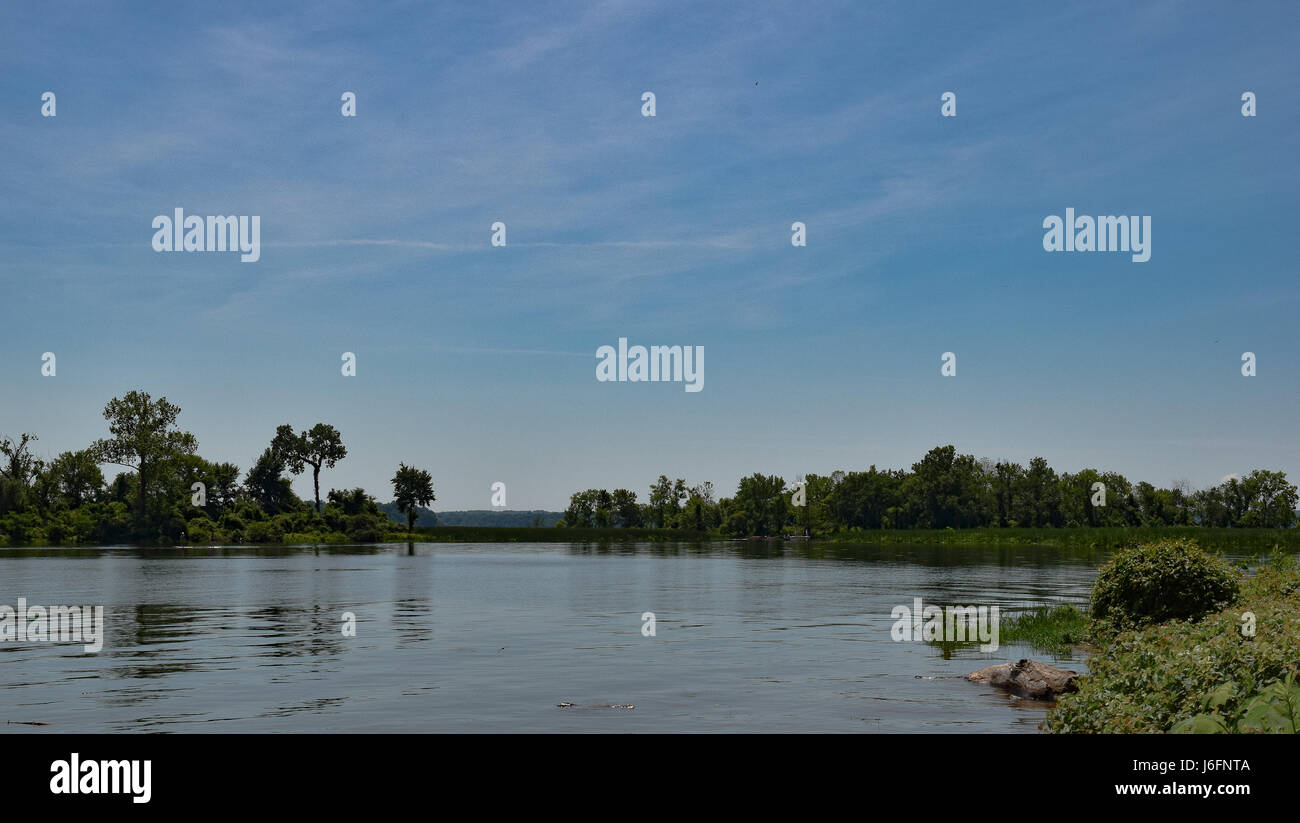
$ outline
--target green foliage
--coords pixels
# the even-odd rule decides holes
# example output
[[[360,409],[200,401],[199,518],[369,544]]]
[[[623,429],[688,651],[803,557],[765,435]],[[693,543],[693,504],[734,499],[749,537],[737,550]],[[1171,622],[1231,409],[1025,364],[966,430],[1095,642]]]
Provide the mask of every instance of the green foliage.
[[[689,489],[684,480],[661,475],[651,486],[648,505],[640,507],[598,488],[575,493],[564,521],[577,529],[641,523],[661,528],[706,529],[716,535],[730,537],[771,536],[793,532],[823,538],[880,542],[929,542],[935,534],[944,542],[968,542],[966,536],[949,536],[948,530],[1023,530],[1016,534],[992,535],[982,542],[1035,542],[1114,547],[1161,536],[1163,529],[1230,528],[1234,533],[1207,538],[1207,543],[1260,545],[1300,545],[1300,531],[1293,529],[1300,494],[1283,473],[1257,469],[1244,479],[1230,478],[1216,487],[1191,494],[1180,487],[1159,489],[1146,482],[1133,483],[1119,473],[1088,468],[1076,473],[1058,474],[1042,457],[1034,457],[1026,465],[959,454],[952,444],[933,448],[908,470],[834,471],[828,476],[809,474],[804,478],[805,506],[792,505],[790,488],[778,477],[757,473],[741,480],[733,498],[714,499],[711,483]],[[905,530],[921,533],[914,537],[874,537],[872,533]],[[1066,528],[1099,532],[1093,535],[1059,534]],[[1024,529],[1035,530],[1036,535],[1026,541]]]
[[[383,540],[390,521],[385,517],[368,514],[356,514],[348,517],[345,532],[350,539],[356,542],[376,542]]]
[[[99,461],[118,465],[135,471],[137,480],[136,499],[139,525],[144,526],[148,518],[148,501],[153,487],[172,462],[183,456],[195,454],[197,443],[194,436],[175,427],[181,408],[161,397],[155,402],[147,392],[130,391],[121,398],[114,398],[106,404],[102,414],[108,422],[111,438],[98,440],[91,447]]]
[[[1224,608],[1237,597],[1239,572],[1224,560],[1205,553],[1191,540],[1174,539],[1139,545],[1119,552],[1101,569],[1093,589],[1091,602],[1093,617],[1115,628],[1126,629],[1178,619],[1196,619]]]
[[[789,502],[785,481],[779,476],[768,476],[756,473],[741,480],[733,503],[746,515],[746,530],[750,533],[762,536],[780,535],[789,515]]]
[[[378,515],[382,513],[374,498],[367,493],[362,488],[358,487],[350,490],[340,490],[330,489],[328,496],[329,504],[337,507],[347,516],[362,514]],[[430,484],[428,492],[432,500],[432,489]],[[428,476],[426,471],[424,477]]]
[[[338,460],[344,459],[348,452],[342,442],[340,433],[333,426],[319,422],[309,430],[296,434],[289,424],[279,426],[269,449],[293,475],[301,474],[309,465],[313,471],[314,503],[317,513],[321,510],[319,476],[322,468],[333,468]]]
[[[245,541],[255,543],[281,543],[285,532],[282,527],[273,520],[249,522],[242,534]]]
[[[1297,491],[1283,473],[1259,470],[1194,494],[1129,481],[1117,474],[1090,469],[1060,476],[1040,457],[1021,464],[976,459],[947,444],[931,450],[910,469],[805,475],[802,506],[793,505],[791,487],[779,476],[756,473],[739,481],[735,496],[718,498],[711,483],[688,486],[684,479],[659,475],[643,505],[628,489],[590,489],[573,495],[562,522],[571,529],[639,531],[649,539],[694,539],[698,535],[745,538],[800,534],[841,541],[887,543],[1025,543],[1108,548],[1169,536],[1197,536],[1202,544],[1237,548],[1300,547],[1300,529],[1294,528]],[[330,490],[328,504],[322,504],[318,474],[348,455],[337,429],[322,422],[301,433],[284,424],[240,483],[240,468],[230,463],[212,463],[198,456],[195,436],[176,427],[180,407],[133,390],[104,406],[111,436],[80,451],[63,452],[48,464],[32,454],[33,434],[0,438],[0,539],[9,545],[133,541],[277,541],[288,535],[338,534],[380,539],[395,532],[388,513],[417,514],[406,526],[442,522],[419,502],[424,488],[382,508],[364,489]],[[446,525],[524,525],[544,526],[556,520],[549,512],[468,512],[459,521],[448,512]],[[296,496],[287,473],[302,473],[312,467],[314,506]],[[1106,506],[1094,506],[1090,497],[1095,481],[1107,484]],[[202,482],[206,498],[200,507],[191,501],[193,484]],[[128,468],[104,482],[103,462]],[[399,469],[422,482],[421,472],[403,464]]]
[[[649,507],[653,526],[660,528],[668,528],[673,526],[678,515],[681,501],[687,497],[687,490],[684,479],[679,478],[672,482],[666,475],[660,475],[657,481],[650,486]],[[601,527],[593,518],[593,526]],[[611,507],[613,502],[611,497],[610,502]]]
[[[1296,683],[1296,672],[1288,672],[1283,679],[1273,681],[1264,686],[1256,693],[1238,702],[1237,712],[1224,715],[1224,709],[1235,694],[1234,683],[1225,683],[1213,691],[1202,706],[1209,711],[1180,721],[1171,728],[1171,733],[1274,733],[1295,734],[1300,727],[1300,684]]]
[[[1262,732],[1295,734],[1300,727],[1300,685],[1296,684],[1296,672],[1289,672],[1284,679],[1269,684],[1247,702],[1241,715],[1237,720],[1235,730],[1243,732]]]
[[[244,483],[246,496],[265,512],[276,513],[295,509],[301,505],[301,501],[293,491],[291,481],[284,476],[286,461],[272,448],[268,447],[257,460],[246,476]]]
[[[1175,621],[1097,636],[1100,648],[1089,660],[1089,673],[1080,679],[1079,692],[1061,697],[1057,708],[1047,717],[1046,726],[1051,731],[1097,733],[1158,732],[1293,731],[1298,703],[1293,678],[1300,660],[1300,575],[1288,561],[1264,566],[1241,584],[1239,603],[1198,621]],[[1255,635],[1243,634],[1245,612],[1253,614]]]
[[[1054,607],[1041,607],[1013,615],[1003,614],[999,631],[999,642],[1004,645],[1023,644],[1059,657],[1069,656],[1075,645],[1085,642],[1089,635],[1089,618],[1086,613],[1070,605],[1061,605]]]

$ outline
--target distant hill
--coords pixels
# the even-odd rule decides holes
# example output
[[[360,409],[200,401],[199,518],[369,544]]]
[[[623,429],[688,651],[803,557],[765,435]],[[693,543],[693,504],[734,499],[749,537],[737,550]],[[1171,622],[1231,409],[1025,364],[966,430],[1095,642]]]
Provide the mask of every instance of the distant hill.
[[[406,524],[406,517],[400,510],[395,502],[377,503],[379,510],[391,519],[404,525]],[[437,515],[432,510],[422,507],[417,507],[418,515],[415,526],[431,526],[438,525]]]
[[[529,527],[533,526],[552,527],[563,518],[563,512],[539,510],[525,511],[503,510],[476,510],[436,512],[419,506],[416,526],[484,526],[507,527]],[[380,510],[393,520],[405,525],[406,517],[398,508],[395,502],[377,504]]]

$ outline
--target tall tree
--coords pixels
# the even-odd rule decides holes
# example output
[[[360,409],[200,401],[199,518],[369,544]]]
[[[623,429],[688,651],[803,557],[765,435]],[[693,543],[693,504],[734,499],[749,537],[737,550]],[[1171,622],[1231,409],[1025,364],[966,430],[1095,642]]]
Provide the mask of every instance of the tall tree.
[[[341,435],[333,426],[320,422],[308,430],[296,435],[289,424],[279,426],[271,446],[284,460],[289,471],[296,475],[302,473],[309,464],[313,470],[315,510],[319,513],[321,506],[319,476],[322,468],[333,468],[337,461],[346,458],[347,451],[341,440]]]
[[[655,527],[662,528],[669,526],[679,510],[679,503],[686,498],[687,493],[684,479],[679,478],[671,482],[666,475],[660,475],[657,481],[650,488],[649,504],[655,516]]]
[[[1027,469],[1021,478],[1021,502],[1023,509],[1023,517],[1018,519],[1021,526],[1043,527],[1048,526],[1058,526],[1062,524],[1060,500],[1059,478],[1043,457],[1034,457],[1030,461]]]
[[[1287,481],[1285,472],[1255,469],[1242,481],[1249,504],[1248,510],[1241,520],[1240,525],[1248,527],[1282,528],[1291,526],[1295,519],[1298,500],[1296,487]]]
[[[161,397],[155,402],[147,392],[131,391],[121,398],[113,398],[106,405],[102,414],[108,422],[112,438],[97,440],[93,447],[100,461],[134,470],[138,477],[138,516],[141,524],[145,522],[150,484],[160,464],[177,456],[196,453],[197,444],[194,435],[177,429],[175,424],[181,408]]]
[[[614,525],[615,513],[612,496],[607,490],[601,489],[597,491],[594,503],[593,521],[596,528],[609,528]]]
[[[89,449],[74,452],[70,451],[64,452],[57,456],[48,469],[48,474],[58,493],[66,502],[70,508],[74,509],[93,501],[104,486],[104,478],[96,460],[96,454]]]
[[[632,528],[642,526],[642,516],[641,507],[637,504],[636,493],[625,489],[615,489],[612,494],[612,504],[617,520],[617,525],[623,528]]]
[[[573,493],[563,519],[565,526],[569,528],[592,528],[595,511],[595,504],[600,490],[589,489],[584,491]]]
[[[249,496],[267,513],[274,514],[293,510],[302,505],[293,490],[291,481],[282,475],[287,467],[284,458],[272,448],[268,447],[249,470],[243,484]]]
[[[394,499],[400,511],[406,514],[408,525],[408,532],[412,531],[418,515],[417,507],[427,507],[435,498],[430,472],[401,464],[392,480],[394,491]]]
[[[21,510],[27,506],[32,482],[44,469],[44,463],[32,455],[28,444],[39,439],[36,435],[24,432],[16,443],[7,437],[0,439],[0,514],[13,510]]]
[[[785,480],[778,476],[765,476],[759,472],[740,480],[734,502],[748,517],[749,525],[755,534],[770,536],[779,535],[787,517],[789,502],[787,497]]]

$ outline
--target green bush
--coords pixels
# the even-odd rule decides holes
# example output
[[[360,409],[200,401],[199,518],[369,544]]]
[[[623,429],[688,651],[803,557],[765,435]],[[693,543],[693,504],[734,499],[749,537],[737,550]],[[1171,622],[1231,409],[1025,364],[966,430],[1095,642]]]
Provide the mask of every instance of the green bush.
[[[1180,721],[1172,727],[1171,733],[1274,733],[1295,734],[1300,728],[1300,684],[1296,683],[1295,672],[1289,672],[1283,679],[1273,681],[1245,700],[1238,703],[1239,708],[1235,714],[1223,715],[1223,707],[1235,694],[1233,683],[1225,683],[1211,693],[1204,702],[1204,707],[1209,711]]]
[[[288,532],[283,535],[282,542],[287,545],[345,544],[351,541],[346,534],[338,532]]]
[[[1108,635],[1088,662],[1089,672],[1079,680],[1079,692],[1061,696],[1057,708],[1047,717],[1046,728],[1058,732],[1111,733],[1262,731],[1290,731],[1300,710],[1300,693],[1292,678],[1300,665],[1300,574],[1287,562],[1264,567],[1241,585],[1240,603],[1196,622],[1176,621]],[[1244,631],[1253,624],[1255,634]]]
[[[250,543],[281,543],[283,535],[283,530],[279,525],[271,521],[256,521],[248,524],[244,532],[244,538]]]
[[[1204,553],[1192,540],[1174,539],[1140,545],[1118,552],[1102,568],[1092,590],[1091,609],[1094,618],[1116,629],[1129,629],[1174,620],[1194,620],[1223,609],[1237,599],[1239,572],[1223,559]]]
[[[217,530],[217,525],[204,515],[190,520],[187,524],[183,539],[189,543],[208,542]]]
[[[377,542],[383,539],[383,522],[377,517],[367,514],[356,514],[348,517],[346,533],[350,539],[356,542]]]

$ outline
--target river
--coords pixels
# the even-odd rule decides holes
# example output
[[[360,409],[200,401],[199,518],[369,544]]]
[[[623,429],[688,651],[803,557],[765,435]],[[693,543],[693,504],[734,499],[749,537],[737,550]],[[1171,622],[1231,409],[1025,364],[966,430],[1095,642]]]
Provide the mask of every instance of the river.
[[[913,603],[999,606],[1005,610],[1044,604],[1083,603],[1105,553],[1036,547],[855,546],[838,544],[612,544],[511,543],[161,549],[130,547],[0,549],[0,604],[104,606],[103,648],[95,654],[71,643],[0,641],[0,732],[155,732],[1037,732],[1046,708],[961,679],[983,665],[1030,656],[1083,672],[1086,662],[1007,645],[992,653],[893,640],[891,609]],[[645,612],[654,613],[654,636],[642,634]],[[345,612],[355,617],[355,635],[347,636]]]

